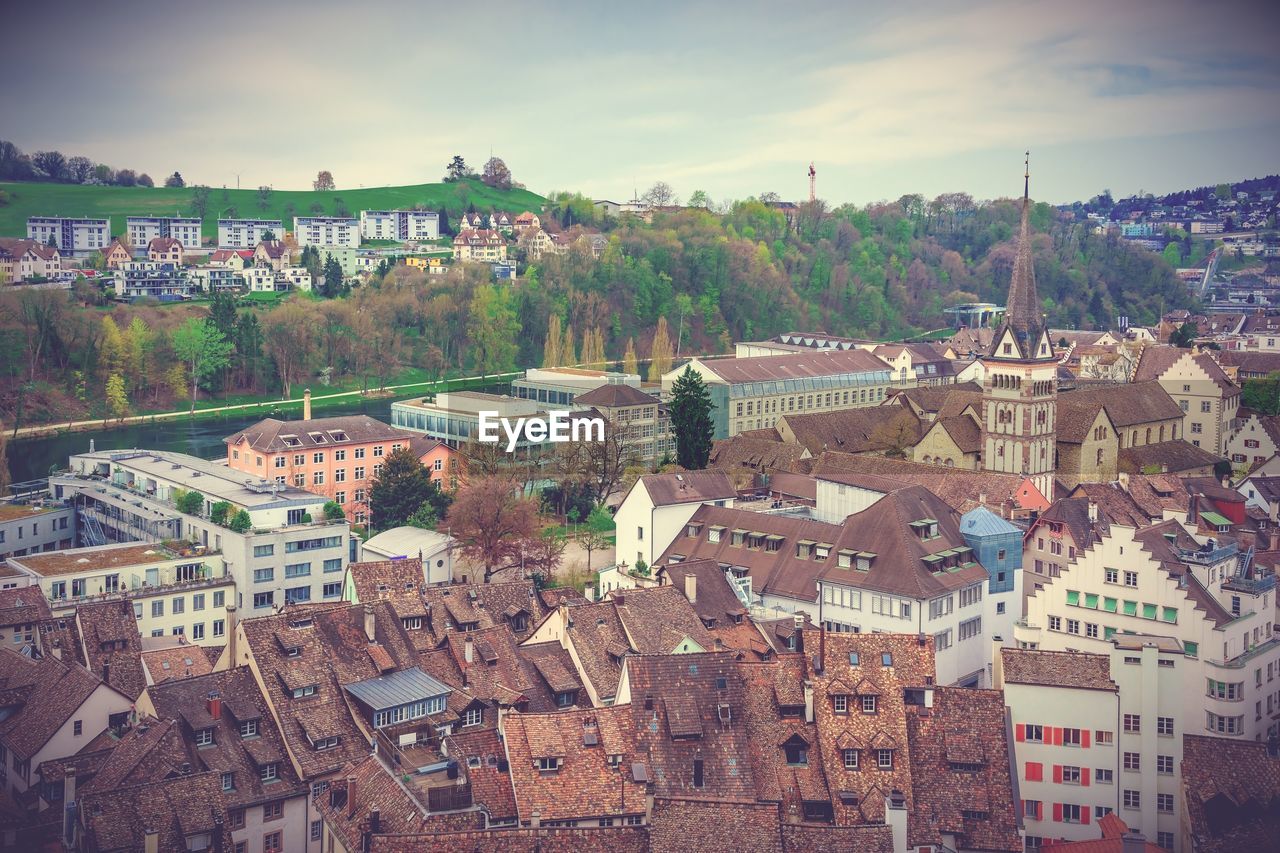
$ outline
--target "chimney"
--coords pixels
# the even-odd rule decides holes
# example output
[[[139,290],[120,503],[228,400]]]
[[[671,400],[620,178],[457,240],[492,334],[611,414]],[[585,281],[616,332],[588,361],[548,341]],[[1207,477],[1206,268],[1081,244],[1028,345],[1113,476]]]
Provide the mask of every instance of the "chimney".
[[[109,662],[104,662],[102,666],[102,681],[105,683],[110,684],[109,675],[110,677],[110,666]]]
[[[303,396],[303,419],[309,421],[311,418],[311,392],[310,388],[305,388]]]
[[[686,573],[684,580],[684,593],[689,602],[693,605],[697,600],[697,578],[695,574],[691,573]]]
[[[372,644],[376,642],[375,618],[373,606],[367,602],[363,607],[364,619],[364,629],[368,642]]]
[[[213,853],[224,853],[223,837],[224,829],[224,819],[221,812],[215,812],[214,817],[214,828],[212,846]]]
[[[1092,500],[1088,502],[1088,518],[1091,523],[1096,523],[1098,520],[1098,505]]]
[[[73,767],[67,767],[64,774],[64,806],[68,806],[76,801],[76,769]]]
[[[469,665],[473,662],[473,642],[471,637],[467,636],[464,641],[464,662]]]
[[[158,830],[148,827],[144,829],[144,853],[159,853],[159,847]]]
[[[236,659],[237,649],[237,643],[236,639],[237,631],[237,606],[233,603],[229,603],[226,607],[226,614],[225,627],[227,638],[227,647],[229,662],[229,668],[233,668],[239,664]]]
[[[369,819],[369,824],[370,832],[374,834],[379,833],[381,829],[380,816],[380,810],[374,809],[370,812]]]
[[[212,691],[207,696],[207,706],[208,712],[214,720],[220,720],[222,705],[220,695],[217,691]]]
[[[63,653],[60,640],[54,638],[52,646],[52,653],[55,658],[61,660]]]
[[[1222,488],[1230,488],[1230,480],[1228,476],[1223,476],[1221,482]]]
[[[1146,841],[1144,836],[1139,832],[1135,830],[1130,830],[1123,835],[1121,839],[1122,843],[1122,853],[1144,853],[1146,846]]]
[[[1273,523],[1280,521],[1280,501],[1268,501],[1267,507],[1269,520]]]
[[[356,807],[357,779],[353,776],[347,776],[347,813],[348,819],[354,817]]]

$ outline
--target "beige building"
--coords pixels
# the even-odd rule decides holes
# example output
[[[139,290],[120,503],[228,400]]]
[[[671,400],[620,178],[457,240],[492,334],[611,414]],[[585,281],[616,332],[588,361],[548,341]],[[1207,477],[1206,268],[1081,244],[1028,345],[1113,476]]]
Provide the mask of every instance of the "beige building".
[[[453,239],[453,256],[455,260],[478,261],[501,261],[507,259],[507,243],[502,234],[497,231],[486,229],[464,229]]]
[[[611,383],[599,386],[587,392],[578,394],[574,400],[574,408],[590,408],[599,413],[612,428],[621,430],[625,453],[639,463],[651,466],[667,455],[674,457],[675,445],[670,430],[670,418],[666,405],[659,402],[655,397],[627,384]]]
[[[1210,353],[1197,348],[1185,349],[1168,346],[1151,346],[1144,349],[1134,372],[1134,381],[1157,380],[1184,411],[1184,437],[1194,445],[1217,455],[1226,455],[1240,402],[1240,387],[1232,381]]]
[[[177,267],[182,266],[184,259],[184,252],[183,245],[174,237],[155,237],[148,243],[147,252],[148,260],[153,263]]]

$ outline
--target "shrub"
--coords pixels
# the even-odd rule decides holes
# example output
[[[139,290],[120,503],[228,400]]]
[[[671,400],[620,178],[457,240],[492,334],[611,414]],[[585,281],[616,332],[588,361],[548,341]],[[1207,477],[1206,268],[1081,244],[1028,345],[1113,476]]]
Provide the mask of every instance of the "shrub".
[[[239,533],[244,533],[251,529],[252,525],[251,518],[246,510],[240,509],[231,518],[227,526],[233,531]]]

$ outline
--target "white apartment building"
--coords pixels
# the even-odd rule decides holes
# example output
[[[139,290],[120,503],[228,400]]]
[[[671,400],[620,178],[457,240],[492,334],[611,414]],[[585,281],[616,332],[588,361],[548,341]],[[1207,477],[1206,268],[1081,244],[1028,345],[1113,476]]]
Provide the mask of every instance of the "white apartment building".
[[[36,216],[27,219],[27,237],[45,245],[54,245],[63,255],[84,256],[106,248],[110,242],[110,220],[105,218],[44,217]]]
[[[161,543],[126,543],[65,550],[10,558],[9,566],[41,588],[55,616],[72,616],[80,604],[120,600],[131,600],[142,637],[184,636],[196,645],[221,645],[226,642],[225,603],[236,599],[233,579],[227,574],[220,555],[201,547],[172,548]]]
[[[299,246],[342,247],[356,249],[360,246],[361,232],[360,220],[354,218],[338,217],[294,217],[294,236]]]
[[[347,521],[327,521],[322,510],[328,498],[286,485],[280,476],[273,482],[246,475],[220,464],[177,453],[135,450],[90,452],[70,457],[70,473],[49,478],[54,497],[71,500],[79,511],[80,521],[99,542],[182,542],[219,554],[223,570],[235,583],[237,608],[244,619],[270,614],[283,604],[341,600],[344,571],[354,546]],[[222,503],[228,504],[227,522],[243,509],[251,519],[248,529],[238,532],[210,518]],[[185,514],[176,508],[174,499],[184,491],[200,492],[204,505],[199,513]]]
[[[633,566],[642,561],[651,567],[668,546],[682,534],[687,523],[697,509],[705,504],[721,507],[733,507],[736,495],[732,482],[726,473],[719,469],[645,475],[640,477],[628,492],[615,513],[616,533],[616,560]]]
[[[1179,793],[1184,731],[1179,720],[1190,667],[1195,663],[1172,638],[1138,634],[1119,634],[1099,653],[1004,649],[999,659],[997,688],[1002,686],[1015,735],[1013,744],[1029,849],[1047,839],[1085,840],[1098,837],[1097,820],[1113,811],[1130,827],[1160,846],[1181,853]]]
[[[126,233],[130,245],[137,249],[145,249],[152,239],[161,237],[177,239],[185,249],[199,248],[202,242],[202,219],[195,217],[160,217],[130,216],[126,219]]]
[[[1061,575],[1028,596],[1023,623],[1015,628],[1015,640],[1024,648],[1108,652],[1112,637],[1149,634],[1175,640],[1186,654],[1184,705],[1177,717],[1180,732],[1264,740],[1280,723],[1280,640],[1274,633],[1276,577],[1255,573],[1233,542],[1198,541],[1176,520],[1168,520],[1140,530],[1116,524],[1091,547],[1077,550],[1075,560],[1062,565]]]
[[[255,249],[261,241],[273,239],[282,239],[285,233],[282,220],[248,219],[221,219],[217,221],[218,233],[217,244],[219,249]]]
[[[394,240],[403,242],[435,240],[439,238],[439,214],[434,211],[406,210],[361,210],[360,215],[360,235],[367,240]]]

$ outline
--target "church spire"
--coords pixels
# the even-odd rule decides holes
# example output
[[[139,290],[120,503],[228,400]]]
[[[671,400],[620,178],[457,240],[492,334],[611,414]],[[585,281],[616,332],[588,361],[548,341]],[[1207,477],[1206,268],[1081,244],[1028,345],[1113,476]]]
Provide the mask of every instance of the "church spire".
[[[1002,328],[1012,331],[1019,351],[1015,357],[1026,359],[1053,358],[1051,343],[1048,354],[1039,353],[1040,340],[1047,334],[1036,286],[1029,219],[1030,210],[1029,189],[1029,150],[1026,156],[1024,172],[1024,193],[1022,204],[1020,230],[1012,274],[1011,284]],[[995,336],[997,341],[1004,339],[1005,335],[1001,333]]]

